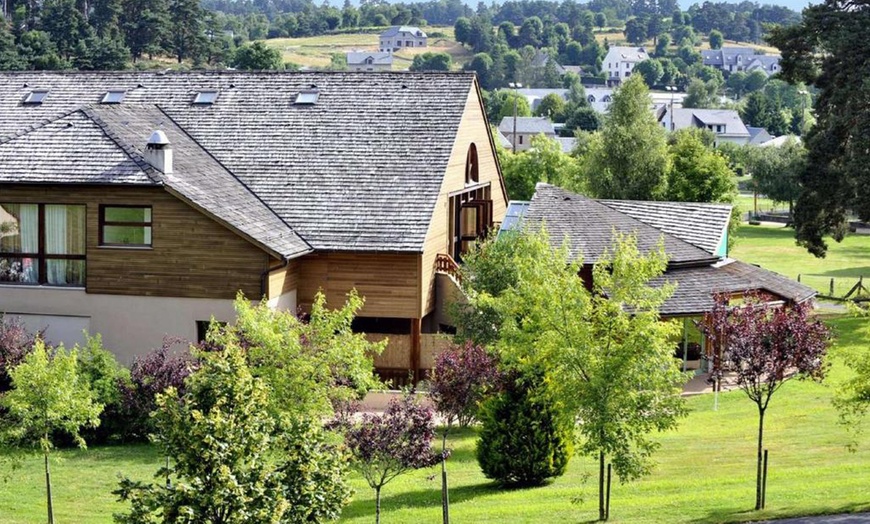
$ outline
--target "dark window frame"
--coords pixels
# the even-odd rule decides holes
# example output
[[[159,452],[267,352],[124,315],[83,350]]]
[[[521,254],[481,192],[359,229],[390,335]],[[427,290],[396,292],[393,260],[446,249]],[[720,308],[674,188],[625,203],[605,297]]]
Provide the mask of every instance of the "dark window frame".
[[[0,252],[0,258],[36,259],[38,268],[38,277],[37,282],[10,282],[0,281],[0,285],[41,286],[75,288],[86,287],[87,275],[87,205],[79,203],[40,203],[4,201],[3,204],[18,205],[36,205],[38,220],[37,232],[38,236],[37,253],[20,253]],[[48,254],[46,246],[46,228],[45,209],[47,205],[58,206],[73,206],[85,208],[85,227],[83,232],[84,236],[85,254],[78,255],[66,254]],[[47,263],[50,260],[85,260],[85,269],[82,284],[49,284],[48,279]]]
[[[100,204],[99,209],[98,232],[100,247],[127,248],[134,249],[153,248],[153,223],[154,219],[153,212],[153,206],[149,205],[115,204]],[[106,243],[104,237],[104,230],[105,226],[111,226],[151,228],[151,244],[136,244]],[[105,213],[107,208],[134,209],[147,209],[151,211],[151,220],[146,222],[110,221],[105,221]]]

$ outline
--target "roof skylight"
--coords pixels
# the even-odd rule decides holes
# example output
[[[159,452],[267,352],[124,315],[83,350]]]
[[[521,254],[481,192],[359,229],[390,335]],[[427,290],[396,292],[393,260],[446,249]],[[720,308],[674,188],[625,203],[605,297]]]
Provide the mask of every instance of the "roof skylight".
[[[319,91],[315,89],[310,89],[308,90],[303,90],[298,93],[294,104],[315,104],[319,97]]]
[[[110,90],[106,92],[101,101],[101,103],[106,104],[117,104],[122,102],[127,91],[118,89],[119,90]]]
[[[218,96],[218,90],[203,90],[198,92],[194,100],[193,99],[193,104],[209,105],[214,103]]]
[[[46,89],[36,89],[31,91],[24,101],[25,104],[30,104],[37,105],[42,103],[47,96],[49,91]]]

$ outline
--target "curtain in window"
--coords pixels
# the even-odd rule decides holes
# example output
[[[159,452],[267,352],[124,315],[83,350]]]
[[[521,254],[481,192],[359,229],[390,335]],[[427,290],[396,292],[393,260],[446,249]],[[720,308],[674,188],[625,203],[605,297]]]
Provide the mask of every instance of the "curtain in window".
[[[67,243],[67,207],[60,205],[45,205],[45,248],[47,254],[68,254]],[[62,285],[67,284],[66,264],[66,260],[48,260],[46,264],[47,276],[47,282],[51,285]]]
[[[33,254],[38,253],[39,248],[38,231],[39,223],[38,214],[38,205],[34,204],[24,204],[20,206],[20,223],[19,221],[21,244],[21,252]],[[38,265],[36,259],[24,259],[22,270],[24,274],[23,282],[38,282]]]

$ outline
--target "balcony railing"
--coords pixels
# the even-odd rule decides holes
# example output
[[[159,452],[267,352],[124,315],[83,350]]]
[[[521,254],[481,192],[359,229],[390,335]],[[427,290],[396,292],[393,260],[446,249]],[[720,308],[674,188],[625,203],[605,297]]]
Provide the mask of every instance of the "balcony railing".
[[[439,254],[436,256],[435,267],[436,272],[451,275],[460,285],[462,281],[462,277],[460,268],[456,261],[450,256],[446,254]]]

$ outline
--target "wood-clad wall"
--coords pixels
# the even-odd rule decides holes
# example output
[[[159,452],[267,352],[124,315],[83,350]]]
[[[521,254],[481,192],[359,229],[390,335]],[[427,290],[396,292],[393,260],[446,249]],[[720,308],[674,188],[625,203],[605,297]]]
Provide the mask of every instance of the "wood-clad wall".
[[[299,286],[297,292],[298,304],[305,309],[309,308],[318,290],[323,290],[330,307],[338,307],[344,303],[347,294],[354,288],[366,301],[358,316],[376,317],[419,318],[420,295],[419,290],[420,281],[419,268],[420,254],[350,253],[332,252],[307,255],[299,259]]]
[[[299,282],[299,263],[298,259],[290,260],[287,265],[276,268],[269,273],[268,288],[268,298],[275,298],[292,291],[297,290]]]
[[[434,269],[435,259],[438,253],[449,254],[449,193],[462,190],[465,186],[465,170],[468,151],[472,143],[476,145],[479,164],[479,179],[481,183],[490,182],[493,205],[493,221],[499,223],[503,220],[507,205],[497,165],[496,153],[490,141],[489,133],[481,100],[477,89],[471,89],[456,138],[425,243],[421,269],[422,275],[422,317],[431,312],[434,307],[435,288]]]
[[[252,299],[261,299],[261,276],[270,265],[270,256],[240,236],[160,188],[152,187],[84,186],[32,186],[0,185],[0,201],[10,203],[82,204],[87,206],[86,288],[88,293],[199,298],[234,298],[239,289]],[[136,205],[152,205],[152,248],[126,249],[99,246],[99,204]]]

